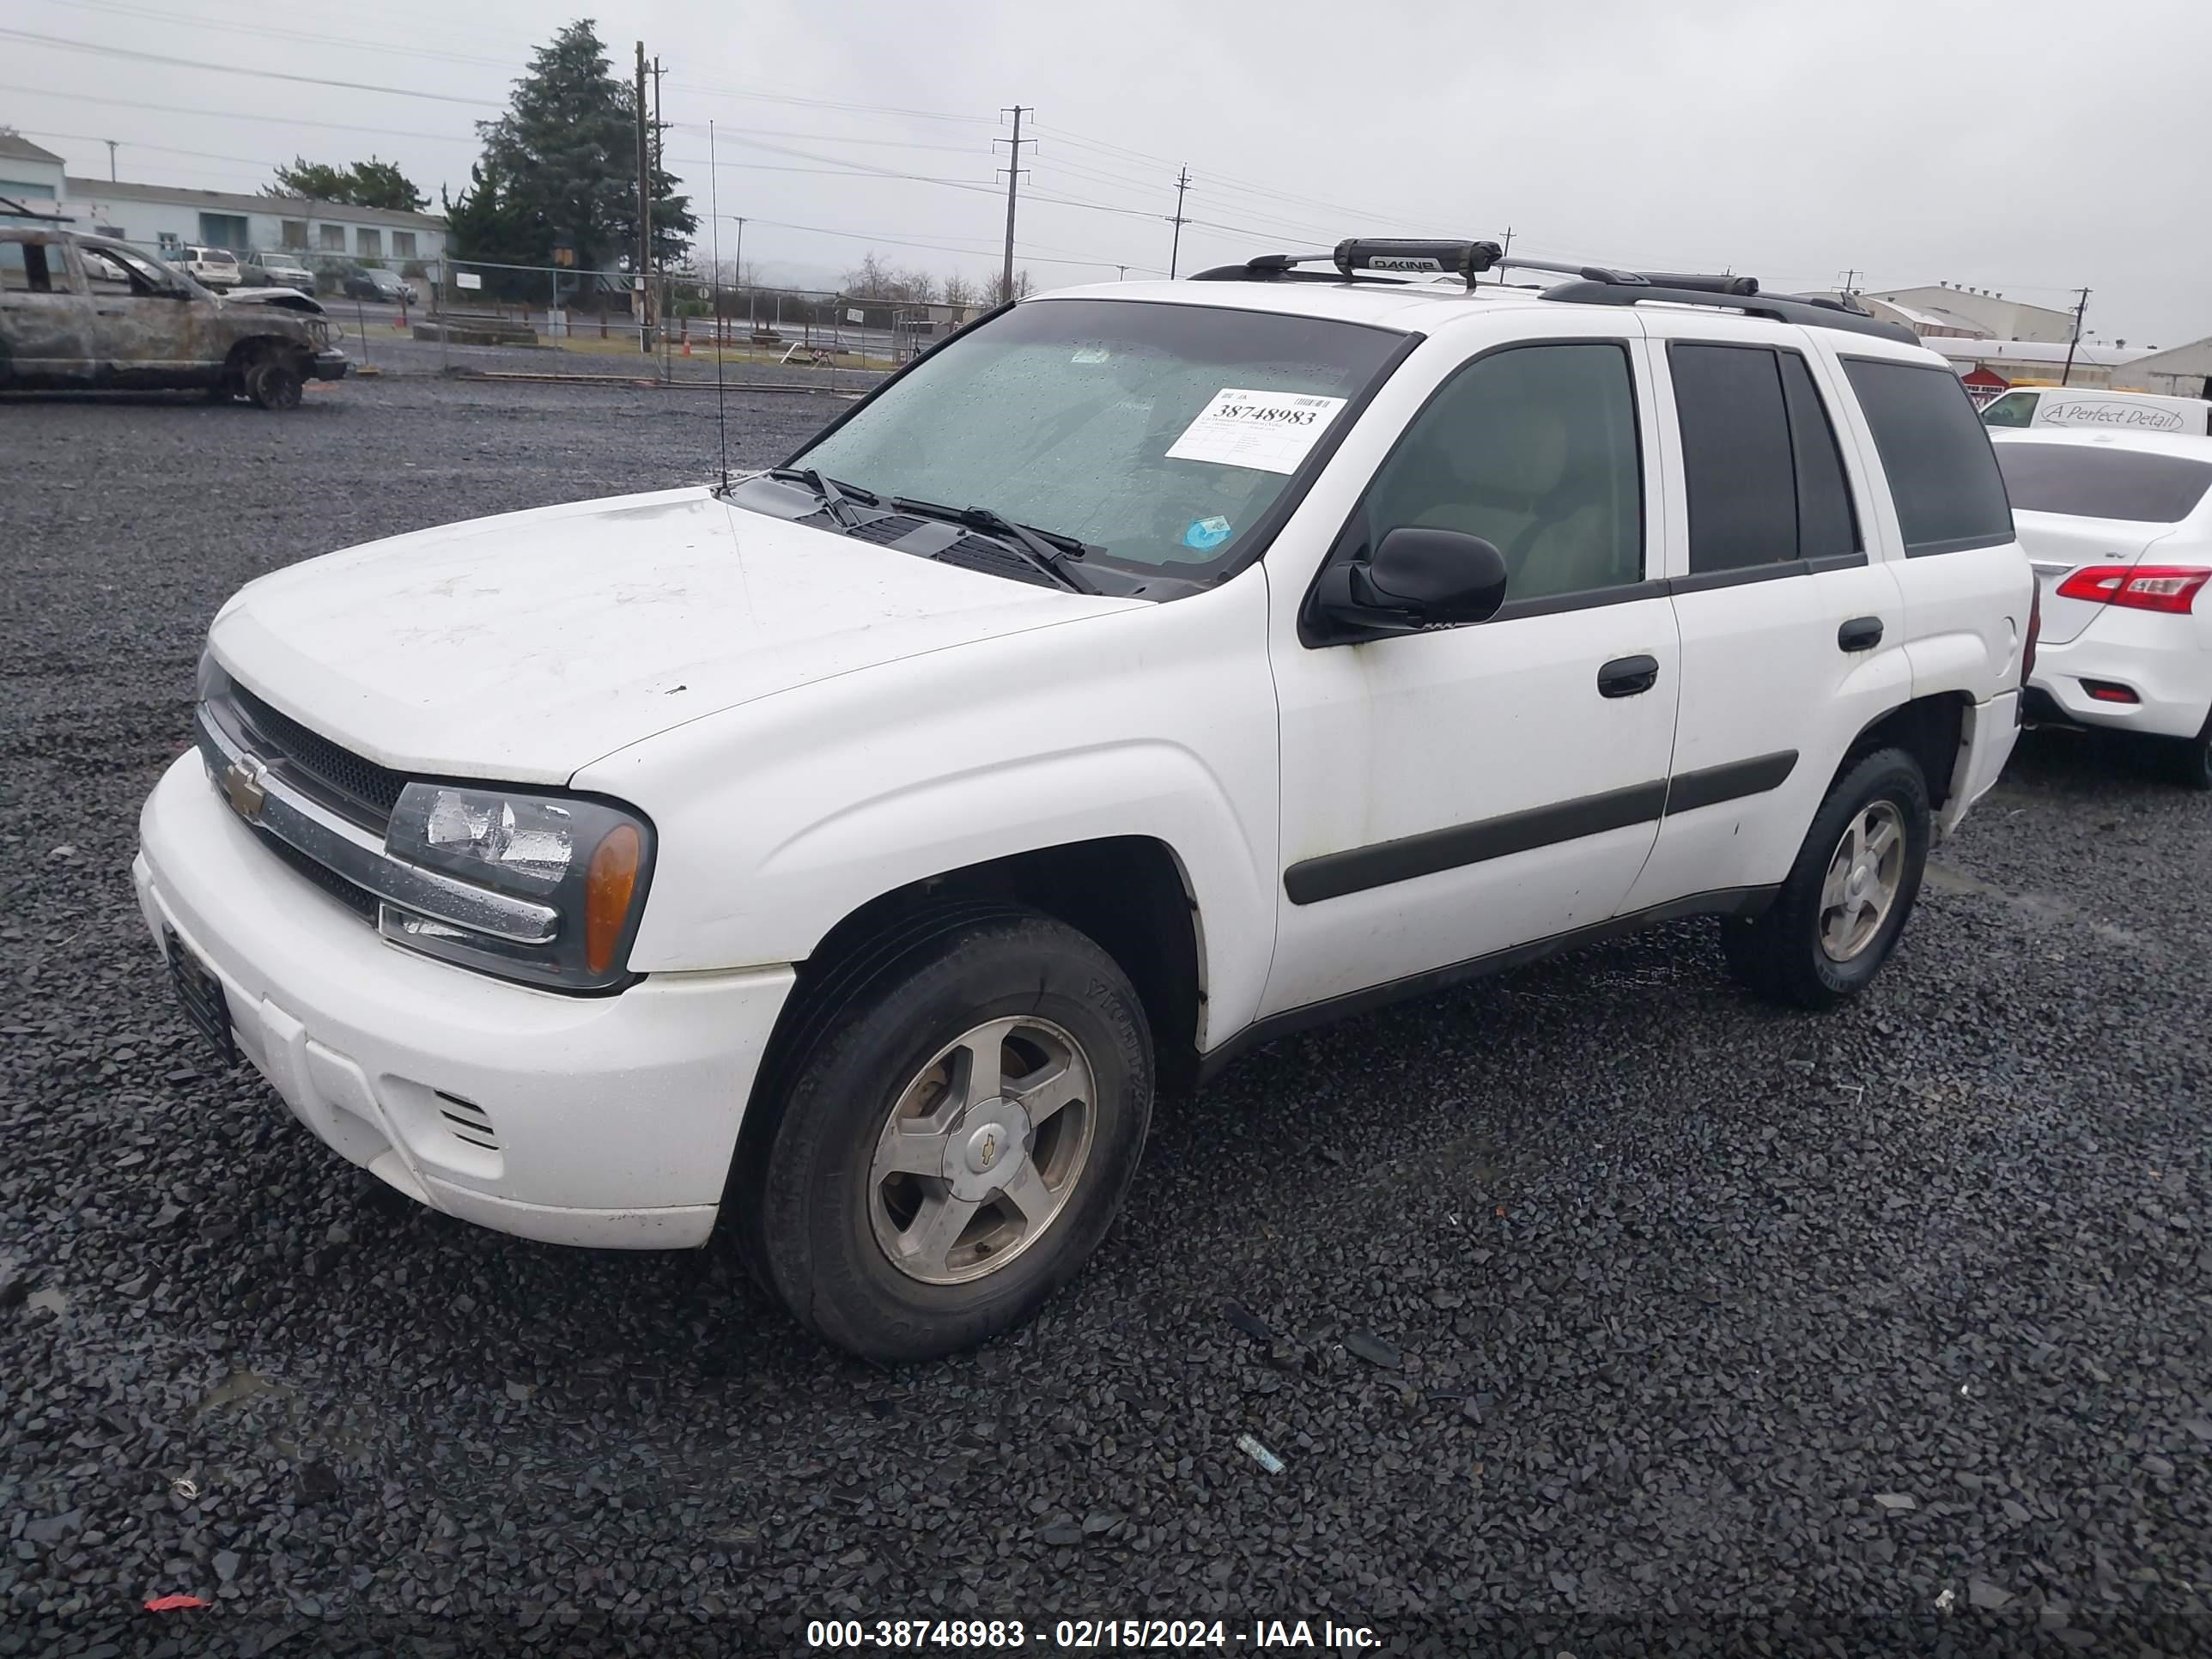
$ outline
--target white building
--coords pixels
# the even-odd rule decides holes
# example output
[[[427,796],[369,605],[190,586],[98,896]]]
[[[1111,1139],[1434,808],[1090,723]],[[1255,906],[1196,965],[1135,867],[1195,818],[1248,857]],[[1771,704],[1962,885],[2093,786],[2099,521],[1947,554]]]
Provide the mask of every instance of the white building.
[[[63,191],[64,159],[8,129],[0,128],[0,196],[14,202],[27,212],[52,212]]]
[[[1983,337],[2003,340],[2063,343],[2074,336],[2074,313],[2006,299],[2004,294],[1942,283],[1857,295],[1861,302],[1880,317],[1888,307],[1901,313],[1889,319],[1903,321],[1924,337]],[[1929,326],[1923,326],[1908,313],[1927,318]]]
[[[74,228],[113,236],[157,252],[188,244],[246,249],[284,249],[326,259],[379,263],[397,268],[416,262],[433,264],[445,250],[446,222],[434,215],[298,199],[69,177],[63,181],[62,213],[75,222]],[[0,173],[12,165],[0,152]]]
[[[2212,398],[2212,336],[2188,344],[2133,357],[2115,383],[2148,392],[2185,396]]]
[[[2144,390],[2130,377],[2142,352],[2119,348],[2084,343],[2074,348],[2070,374],[2066,368],[2069,348],[2064,340],[2056,342],[1934,337],[1923,338],[1923,343],[1947,358],[1962,376],[1978,368],[1989,369],[2011,384],[2037,386],[2065,384],[2085,388],[2123,387]]]

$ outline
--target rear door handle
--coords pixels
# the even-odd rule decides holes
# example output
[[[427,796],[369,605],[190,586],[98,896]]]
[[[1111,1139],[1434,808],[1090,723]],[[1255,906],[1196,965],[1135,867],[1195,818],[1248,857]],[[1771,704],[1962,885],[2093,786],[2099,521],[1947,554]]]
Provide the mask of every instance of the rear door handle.
[[[1884,633],[1883,623],[1879,617],[1865,617],[1847,620],[1840,625],[1837,636],[1838,647],[1844,652],[1852,653],[1872,649],[1880,643]]]
[[[1609,660],[1598,670],[1597,686],[1601,696],[1613,699],[1648,692],[1656,683],[1660,665],[1656,658],[1646,653]]]

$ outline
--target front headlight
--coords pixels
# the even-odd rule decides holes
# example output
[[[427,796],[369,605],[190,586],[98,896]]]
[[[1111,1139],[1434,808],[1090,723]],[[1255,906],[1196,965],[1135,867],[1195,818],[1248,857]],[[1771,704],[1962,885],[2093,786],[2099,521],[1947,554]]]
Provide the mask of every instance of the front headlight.
[[[392,856],[471,884],[551,907],[557,916],[547,942],[523,943],[383,905],[379,927],[386,937],[423,952],[507,977],[568,990],[616,989],[628,981],[627,956],[645,897],[653,854],[653,829],[641,816],[603,800],[413,781],[404,787],[392,814],[386,846]]]

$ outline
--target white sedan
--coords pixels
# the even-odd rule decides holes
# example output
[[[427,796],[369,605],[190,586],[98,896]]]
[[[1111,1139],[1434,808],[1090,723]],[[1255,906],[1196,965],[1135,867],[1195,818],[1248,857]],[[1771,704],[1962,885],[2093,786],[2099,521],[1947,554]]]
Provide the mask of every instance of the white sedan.
[[[2212,601],[2199,602],[2212,572],[2212,438],[2117,431],[2084,432],[2030,428],[1990,434],[2014,509],[2017,532],[2041,583],[2041,633],[2027,691],[2029,720],[2139,732],[2172,741],[2183,779],[2195,787],[2212,790]]]

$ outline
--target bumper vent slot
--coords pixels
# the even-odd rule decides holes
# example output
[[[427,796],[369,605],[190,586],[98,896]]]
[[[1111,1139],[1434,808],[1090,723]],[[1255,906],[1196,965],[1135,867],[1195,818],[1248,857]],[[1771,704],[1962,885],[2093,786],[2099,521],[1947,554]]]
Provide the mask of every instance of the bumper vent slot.
[[[485,1109],[473,1103],[443,1091],[433,1091],[451,1134],[465,1144],[483,1150],[496,1152],[500,1150],[492,1121]]]

